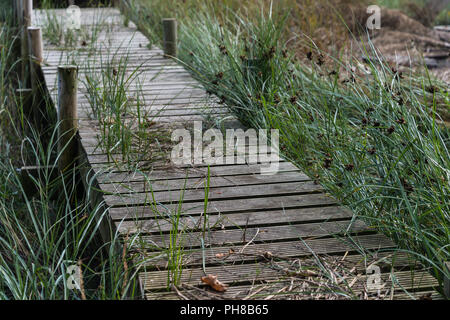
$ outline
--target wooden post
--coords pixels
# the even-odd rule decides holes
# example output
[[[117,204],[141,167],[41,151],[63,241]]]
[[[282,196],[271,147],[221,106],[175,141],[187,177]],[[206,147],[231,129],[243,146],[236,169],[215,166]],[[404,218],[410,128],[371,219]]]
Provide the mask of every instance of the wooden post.
[[[15,16],[16,26],[20,28],[22,25],[22,16],[23,18],[22,9],[22,0],[12,0],[14,1],[14,5],[15,13],[14,11]]]
[[[78,155],[77,148],[77,144],[74,137],[77,132],[78,125],[77,114],[77,77],[78,71],[76,66],[70,65],[66,66],[59,66],[58,70],[58,151],[59,158],[58,165],[59,169],[63,172],[69,169],[72,169],[76,162],[76,159]]]
[[[33,4],[33,0],[23,0],[23,12],[24,26],[27,27],[31,26],[32,18]]]
[[[164,54],[165,56],[176,57],[177,55],[177,22],[175,18],[166,18],[162,20],[163,28],[163,44]]]
[[[41,88],[40,80],[38,75],[40,70],[39,69],[43,61],[43,48],[42,33],[40,28],[34,27],[28,27],[27,30],[28,35],[29,61],[29,76],[31,84],[32,93],[32,104],[34,108],[38,108],[43,95]],[[37,109],[36,110],[32,110],[31,115],[35,121],[35,125],[40,124],[39,113]]]
[[[21,46],[22,68],[22,81],[24,81],[26,87],[31,87],[31,81],[28,70],[29,68],[29,55],[28,40],[27,27],[31,26],[32,6],[32,0],[22,0],[21,5],[22,13],[21,11],[22,19]]]
[[[36,63],[40,65],[43,61],[43,44],[41,28],[37,27],[28,27],[28,33],[29,53],[31,57],[30,61],[32,66],[36,64]]]

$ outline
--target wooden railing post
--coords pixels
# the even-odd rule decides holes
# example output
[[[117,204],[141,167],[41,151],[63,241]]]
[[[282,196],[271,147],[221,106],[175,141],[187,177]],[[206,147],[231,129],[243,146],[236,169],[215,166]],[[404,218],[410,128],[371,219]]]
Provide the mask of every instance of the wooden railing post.
[[[29,75],[31,84],[32,94],[32,104],[35,110],[32,110],[31,114],[36,124],[40,123],[38,108],[39,108],[41,99],[44,94],[41,89],[41,85],[39,77],[40,72],[39,68],[40,68],[43,61],[43,48],[42,33],[40,28],[36,27],[28,27],[27,30],[28,45],[29,51]]]
[[[29,51],[31,66],[33,66],[36,64],[40,65],[43,61],[43,44],[41,28],[37,27],[28,27],[28,35]]]
[[[74,138],[78,128],[77,109],[77,77],[78,71],[76,66],[69,65],[67,66],[59,66],[58,70],[58,151],[59,158],[58,165],[59,169],[63,172],[74,167],[78,155],[77,144]]]
[[[44,60],[44,48],[42,42],[42,33],[41,28],[35,27],[28,27],[28,45],[30,49],[29,53],[30,57],[30,66],[32,67],[36,65],[41,65]]]
[[[33,4],[33,0],[23,0],[23,10],[24,26],[27,27],[31,26],[32,18]]]
[[[175,18],[166,18],[162,20],[163,28],[163,46],[164,54],[165,56],[176,57],[177,55],[177,22]]]
[[[22,25],[22,15],[23,17],[22,10],[22,0],[13,0],[14,2],[14,16],[16,24],[16,26],[20,28]]]
[[[24,81],[25,87],[29,88],[31,84],[31,79],[30,79],[28,70],[29,68],[29,58],[28,37],[27,30],[31,25],[31,19],[33,7],[33,3],[32,0],[21,0],[21,19],[22,23],[21,28],[22,26],[21,35],[21,49],[22,71],[22,81]]]

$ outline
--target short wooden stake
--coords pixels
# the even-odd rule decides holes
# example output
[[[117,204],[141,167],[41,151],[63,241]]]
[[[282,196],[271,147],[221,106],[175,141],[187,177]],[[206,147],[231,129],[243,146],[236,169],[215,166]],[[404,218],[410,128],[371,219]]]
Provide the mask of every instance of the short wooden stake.
[[[175,18],[167,18],[162,20],[163,28],[163,47],[164,53],[166,56],[175,57],[177,56],[177,22]]]
[[[77,148],[77,144],[74,137],[77,132],[78,125],[77,112],[77,77],[78,71],[76,66],[69,65],[67,66],[59,66],[58,70],[58,151],[59,158],[58,165],[59,169],[63,172],[74,167],[78,155]]]
[[[28,35],[29,49],[30,47],[29,54],[31,55],[31,59],[32,65],[36,64],[36,63],[40,65],[43,61],[43,46],[42,33],[41,28],[37,27],[28,27]]]

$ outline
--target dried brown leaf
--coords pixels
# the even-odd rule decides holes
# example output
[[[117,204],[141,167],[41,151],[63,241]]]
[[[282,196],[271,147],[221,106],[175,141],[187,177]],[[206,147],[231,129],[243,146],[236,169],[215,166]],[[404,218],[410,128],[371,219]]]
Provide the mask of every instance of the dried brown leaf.
[[[209,275],[202,277],[201,276],[201,281],[209,286],[216,291],[221,292],[223,292],[227,290],[227,286],[219,281],[217,278],[217,276],[209,274]]]

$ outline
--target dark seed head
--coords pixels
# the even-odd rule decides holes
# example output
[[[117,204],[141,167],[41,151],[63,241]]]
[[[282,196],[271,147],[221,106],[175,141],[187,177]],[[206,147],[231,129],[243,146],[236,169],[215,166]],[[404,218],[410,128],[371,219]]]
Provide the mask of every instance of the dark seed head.
[[[324,63],[324,58],[322,54],[320,54],[318,58],[317,64],[320,66]]]
[[[439,91],[439,88],[433,85],[429,86],[426,88],[426,92],[427,91],[430,93],[435,93]]]
[[[395,127],[394,126],[390,126],[387,130],[388,134],[392,134],[395,130]]]
[[[323,163],[324,168],[328,169],[329,167],[330,169],[331,164],[333,159],[331,158],[325,158],[324,161],[324,165]]]
[[[347,164],[346,163],[345,168],[347,171],[352,171],[354,169],[354,165],[352,164]]]
[[[410,184],[407,182],[405,178],[401,178],[400,180],[404,189],[408,192],[410,192],[414,191],[414,187]]]
[[[279,103],[281,100],[278,94],[275,94],[274,97],[274,102]]]
[[[228,55],[228,53],[226,47],[222,44],[220,44],[219,47],[220,50],[223,55]]]
[[[403,117],[397,120],[395,121],[399,124],[405,124],[406,122],[404,118]]]
[[[295,103],[297,100],[297,96],[295,95],[291,97],[290,100],[291,103]]]

